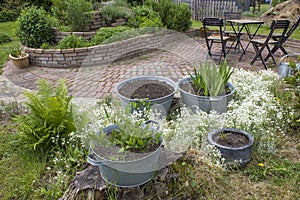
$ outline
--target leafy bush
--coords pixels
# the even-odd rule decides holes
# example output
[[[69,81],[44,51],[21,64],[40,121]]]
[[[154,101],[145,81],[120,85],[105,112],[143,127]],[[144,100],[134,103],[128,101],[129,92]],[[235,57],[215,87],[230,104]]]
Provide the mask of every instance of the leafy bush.
[[[101,28],[97,31],[95,36],[92,38],[91,43],[94,45],[98,45],[102,43],[109,38],[118,33],[120,33],[126,31],[130,29],[129,27],[119,26],[117,27],[109,27]]]
[[[138,6],[134,8],[133,9],[133,15],[130,16],[128,20],[128,25],[132,27],[138,28],[143,27],[162,27],[163,25],[160,18],[159,13],[155,12],[151,7],[143,6]]]
[[[105,20],[114,22],[116,19],[121,18],[128,18],[129,14],[129,9],[127,8],[127,4],[123,3],[121,2],[123,1],[116,1],[115,3],[106,5],[100,11]]]
[[[67,1],[55,0],[53,0],[53,4],[51,8],[52,13],[53,15],[58,21],[60,25],[68,25],[67,16]]]
[[[38,81],[38,89],[37,93],[33,92],[24,92],[29,101],[26,104],[30,110],[28,114],[15,117],[15,121],[17,122],[21,137],[26,146],[35,150],[39,150],[45,154],[55,148],[60,148],[63,146],[63,142],[69,138],[71,133],[76,130],[75,128],[72,111],[70,107],[71,96],[67,96],[67,89],[65,80],[60,80],[57,86],[53,87],[51,83],[42,79]]]
[[[67,8],[66,12],[67,20],[71,27],[72,31],[82,31],[86,30],[87,25],[91,18],[92,5],[91,2],[90,2],[83,0],[68,0],[67,3]]]
[[[49,49],[50,48],[50,44],[46,43],[43,43],[40,48],[45,49]]]
[[[9,10],[4,10],[0,11],[0,22],[15,21],[18,17],[20,13],[19,11]]]
[[[153,0],[149,0],[144,4],[152,7],[154,11],[158,12],[161,18],[163,25],[170,29],[178,31],[183,31],[188,30],[191,26],[192,25],[191,20],[191,14],[190,10],[188,6],[184,4],[178,5],[174,2],[171,0],[161,0],[157,2]]]
[[[177,8],[176,11],[174,27],[172,29],[176,30],[177,31],[185,31],[189,29],[191,27],[192,23],[190,19],[191,19],[191,12],[188,5],[186,4],[180,4],[180,5],[175,8]]]
[[[17,34],[19,37],[22,44],[27,46],[30,47],[37,48],[41,45],[46,42],[51,44],[54,43],[54,32],[52,28],[50,27],[52,26],[50,18],[46,14],[45,10],[32,6],[34,7],[29,7],[23,10],[22,10],[21,14],[18,18],[17,22],[18,24],[17,30]]]
[[[0,44],[5,43],[11,42],[12,41],[10,37],[8,35],[1,33],[0,34]]]
[[[119,7],[123,7],[128,8],[129,6],[128,2],[125,0],[116,0],[115,2],[114,0],[114,5]]]
[[[144,1],[145,0],[127,0],[130,5],[136,6],[143,5]]]
[[[64,49],[73,48],[77,48],[84,47],[88,45],[88,42],[85,40],[80,36],[73,35],[69,35],[65,37],[59,42],[58,48]]]

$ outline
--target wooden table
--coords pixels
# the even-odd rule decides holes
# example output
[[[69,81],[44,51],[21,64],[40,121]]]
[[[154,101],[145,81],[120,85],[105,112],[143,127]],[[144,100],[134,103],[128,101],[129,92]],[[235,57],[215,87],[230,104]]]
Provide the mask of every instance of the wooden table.
[[[227,20],[227,22],[229,22],[236,36],[236,38],[233,42],[234,45],[235,41],[237,42],[237,46],[238,45],[241,47],[242,51],[242,53],[239,59],[240,62],[242,58],[250,44],[251,39],[253,39],[257,33],[259,29],[264,22],[262,21],[255,20],[239,19],[233,19],[231,20]],[[244,48],[241,42],[241,38],[240,38],[242,30],[245,29],[249,38],[249,41],[246,47]],[[254,33],[251,33],[250,28],[251,25],[257,25],[256,29]],[[235,25],[239,26],[238,27],[238,29],[236,29]]]

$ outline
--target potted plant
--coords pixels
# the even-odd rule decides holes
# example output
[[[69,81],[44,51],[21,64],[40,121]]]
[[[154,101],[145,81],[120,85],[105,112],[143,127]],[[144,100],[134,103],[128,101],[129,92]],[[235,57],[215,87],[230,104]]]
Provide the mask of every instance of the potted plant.
[[[21,49],[17,48],[19,49],[13,49],[9,55],[9,57],[12,61],[15,66],[20,69],[25,68],[27,68],[29,65],[29,55],[26,53],[21,51]]]
[[[228,81],[234,70],[230,67],[227,67],[226,62],[220,63],[220,67],[218,70],[215,64],[211,65],[207,62],[204,66],[200,63],[198,70],[194,65],[194,74],[189,73],[189,77],[184,78],[179,81],[178,84],[182,99],[183,103],[187,106],[193,109],[197,107],[206,112],[211,112],[209,111],[214,110],[220,113],[226,112],[227,105],[233,94],[235,90],[232,84],[231,85]]]
[[[127,118],[122,118],[121,121],[102,129],[98,134],[94,135],[90,143],[90,147],[91,153],[88,157],[88,162],[95,166],[99,166],[100,173],[103,179],[111,184],[121,187],[134,187],[145,183],[151,180],[158,168],[158,162],[162,147],[162,139],[160,131],[159,133],[157,123],[153,121],[147,121],[145,124],[133,123]]]
[[[139,76],[141,77],[136,77],[125,80],[119,83],[118,84],[115,89],[116,92],[121,101],[123,108],[130,107],[135,110],[135,102],[143,106],[144,102],[150,103],[151,108],[154,108],[159,111],[162,115],[166,116],[169,111],[174,95],[177,89],[177,84],[170,79],[164,77],[156,76]]]
[[[225,160],[225,164],[228,166],[236,166],[244,167],[250,161],[254,142],[254,138],[252,135],[245,131],[232,128],[225,128],[223,129],[214,130],[208,134],[208,143],[215,146],[220,151],[222,156]]]

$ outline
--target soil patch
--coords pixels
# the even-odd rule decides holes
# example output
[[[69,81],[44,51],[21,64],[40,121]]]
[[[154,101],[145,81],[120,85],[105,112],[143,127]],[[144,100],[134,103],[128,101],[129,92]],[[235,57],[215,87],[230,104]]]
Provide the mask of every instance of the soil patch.
[[[127,152],[121,152],[121,147],[115,145],[105,146],[101,144],[96,144],[93,149],[96,154],[102,158],[109,160],[122,161],[132,161],[136,160],[141,159],[150,155],[155,151],[157,150],[160,145],[161,144],[157,144],[151,143],[145,148],[144,152],[139,151],[134,149],[126,151]]]
[[[195,86],[190,82],[184,82],[186,83],[182,83],[179,87],[183,90],[191,94],[197,95],[200,96],[205,96],[204,94],[204,90],[202,90],[199,92],[197,92],[197,90]],[[230,89],[226,84],[225,88],[225,92],[224,90],[220,95],[219,93],[219,96],[223,96],[228,94],[232,91]],[[211,94],[207,95],[210,96],[210,95]]]
[[[214,141],[219,144],[223,146],[230,147],[241,147],[247,145],[250,141],[246,135],[245,137],[245,135],[233,132],[222,132],[224,133],[214,135],[213,138]]]
[[[124,96],[128,98],[135,99],[150,99],[148,100],[160,98],[168,95],[174,92],[174,88],[166,82],[158,80],[137,80],[129,82],[119,89],[119,93]]]
[[[261,20],[268,24],[271,24],[272,20],[285,19],[291,20],[291,24],[300,14],[300,0],[289,0],[284,2],[283,2],[276,5],[273,9],[273,10],[268,11],[261,16],[260,19]]]

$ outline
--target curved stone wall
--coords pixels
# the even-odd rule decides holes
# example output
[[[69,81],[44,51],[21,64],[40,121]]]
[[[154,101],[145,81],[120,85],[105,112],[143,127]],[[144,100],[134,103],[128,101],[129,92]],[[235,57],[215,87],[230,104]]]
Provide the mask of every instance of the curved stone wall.
[[[41,67],[59,68],[78,67],[100,65],[108,64],[114,61],[124,57],[134,56],[135,54],[144,52],[155,49],[159,49],[172,42],[177,41],[182,38],[182,34],[174,33],[156,34],[149,34],[136,37],[114,43],[96,46],[82,48],[64,49],[37,49],[25,47],[25,52],[29,54],[30,64]]]

